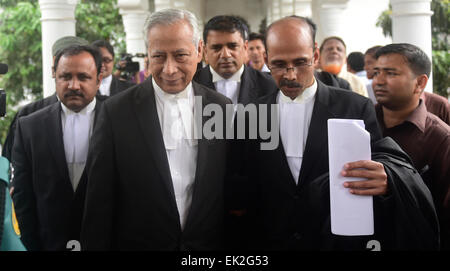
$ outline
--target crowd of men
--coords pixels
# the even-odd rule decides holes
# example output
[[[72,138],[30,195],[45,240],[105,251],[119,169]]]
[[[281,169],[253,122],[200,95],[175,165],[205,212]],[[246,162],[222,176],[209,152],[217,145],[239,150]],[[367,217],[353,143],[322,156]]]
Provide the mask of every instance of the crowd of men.
[[[412,44],[392,44],[370,48],[366,53],[352,53],[347,60],[346,45],[340,37],[328,37],[319,46],[315,39],[316,25],[308,18],[293,16],[282,18],[269,25],[264,35],[250,33],[242,20],[233,16],[215,16],[205,24],[202,39],[196,17],[190,12],[178,9],[167,9],[150,14],[145,25],[145,42],[148,50],[145,71],[146,80],[137,84],[120,80],[113,76],[114,50],[108,42],[98,41],[91,43],[76,37],[64,37],[53,45],[53,74],[56,91],[54,95],[21,108],[11,126],[2,154],[11,160],[14,170],[11,193],[23,243],[28,250],[66,250],[69,240],[79,241],[82,250],[166,250],[170,251],[243,250],[366,250],[369,240],[378,240],[382,250],[450,250],[450,107],[447,99],[424,92],[431,70],[430,60],[422,50]],[[350,194],[373,198],[374,234],[366,236],[343,236],[332,234],[330,227],[330,210],[327,121],[332,118],[363,120],[371,140],[371,160],[352,161],[343,166],[341,174],[348,179],[343,186]],[[279,145],[267,150],[260,147],[269,139],[260,134],[252,138],[248,133],[253,127],[274,129],[279,128]],[[245,106],[255,106],[258,118],[238,113]],[[213,121],[215,137],[206,136],[205,132]],[[277,105],[277,115],[263,110]],[[240,138],[242,115],[245,129]],[[226,133],[228,127],[234,127],[232,135]]]

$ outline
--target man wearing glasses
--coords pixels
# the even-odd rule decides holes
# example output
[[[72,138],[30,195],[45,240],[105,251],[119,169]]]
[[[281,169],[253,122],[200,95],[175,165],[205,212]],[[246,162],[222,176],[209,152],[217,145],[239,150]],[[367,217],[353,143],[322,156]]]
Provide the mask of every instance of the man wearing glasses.
[[[331,234],[330,225],[329,181],[328,176],[329,167],[327,127],[327,120],[332,118],[353,119],[360,119],[364,121],[366,130],[370,133],[373,153],[375,144],[381,137],[373,105],[368,98],[349,91],[327,86],[314,77],[314,65],[318,62],[319,54],[315,39],[316,25],[309,19],[296,16],[281,19],[271,24],[267,29],[266,42],[269,69],[280,91],[259,98],[259,105],[268,106],[278,105],[279,123],[275,122],[268,113],[267,119],[270,125],[279,125],[281,142],[275,150],[261,150],[259,146],[263,138],[249,143],[249,156],[246,160],[252,162],[248,170],[252,189],[250,217],[254,217],[251,235],[255,235],[252,244],[258,249],[277,250],[320,250],[325,249],[364,250],[369,239],[379,240],[383,249],[394,247],[390,235],[395,227],[402,223],[391,225],[393,219],[388,218],[390,209],[389,199],[398,199],[395,188],[401,180],[389,178],[385,169],[386,164],[370,160],[354,161],[345,165],[340,173],[344,176],[361,178],[366,180],[345,182],[342,188],[355,195],[366,196],[373,196],[375,216],[375,236],[344,237]],[[406,175],[411,173],[403,168]]]
[[[114,50],[110,43],[106,41],[102,40],[97,40],[92,43],[92,45],[98,47],[102,55],[102,73],[103,79],[100,86],[99,91],[101,95],[106,96],[112,96],[134,85],[134,82],[120,80],[112,75],[114,64]]]

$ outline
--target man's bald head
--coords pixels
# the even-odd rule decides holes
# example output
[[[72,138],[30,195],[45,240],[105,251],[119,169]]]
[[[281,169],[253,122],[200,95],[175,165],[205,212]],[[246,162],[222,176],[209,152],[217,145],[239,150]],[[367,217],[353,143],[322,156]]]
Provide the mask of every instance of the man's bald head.
[[[304,17],[293,15],[294,16],[285,17],[276,21],[269,25],[266,32],[266,50],[269,51],[267,43],[270,34],[275,34],[274,38],[281,34],[285,35],[284,31],[279,31],[285,28],[286,32],[292,34],[292,37],[296,37],[304,39],[310,39],[312,48],[315,48],[315,37],[317,29],[316,25],[311,19]]]

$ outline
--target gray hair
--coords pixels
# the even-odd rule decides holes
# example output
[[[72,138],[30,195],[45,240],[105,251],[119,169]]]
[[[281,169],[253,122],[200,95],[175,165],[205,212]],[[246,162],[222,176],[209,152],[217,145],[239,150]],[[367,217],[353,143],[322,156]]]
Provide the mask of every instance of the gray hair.
[[[164,9],[150,14],[146,21],[144,28],[145,38],[145,43],[147,50],[149,45],[148,42],[148,34],[151,29],[152,28],[157,25],[172,25],[184,19],[190,26],[193,32],[192,37],[193,43],[197,49],[200,39],[200,32],[197,19],[195,15],[187,10],[177,9]]]

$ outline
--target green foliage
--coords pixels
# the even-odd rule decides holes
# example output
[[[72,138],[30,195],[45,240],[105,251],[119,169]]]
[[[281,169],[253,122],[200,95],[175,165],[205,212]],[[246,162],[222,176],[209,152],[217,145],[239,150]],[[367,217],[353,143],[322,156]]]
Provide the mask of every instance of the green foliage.
[[[17,0],[0,0],[0,7],[4,10],[0,14],[0,62],[8,64],[9,70],[7,74],[0,77],[0,87],[7,91],[7,114],[0,122],[0,142],[4,142],[10,123],[18,108],[18,104],[24,100],[25,96],[34,100],[42,97],[42,60],[41,15],[38,0],[21,1]],[[98,39],[108,40],[114,47],[116,52],[125,52],[125,36],[122,19],[117,6],[117,1],[105,0],[81,0],[76,8],[75,15],[77,21],[76,28],[77,35],[91,42]]]
[[[24,97],[24,93],[27,92],[33,97],[38,98],[42,97],[42,63],[40,11],[37,3],[27,2],[20,2],[15,5],[7,6],[0,15],[0,31],[1,35],[0,42],[0,62],[8,64],[9,68],[8,73],[2,76],[0,80],[0,87],[4,89],[7,93],[7,115],[0,122],[0,136],[3,142],[11,120],[16,112],[16,106]]]
[[[450,66],[449,45],[448,40],[450,21],[450,0],[432,0],[430,8],[434,12],[431,17],[432,37],[432,58],[433,80],[433,92],[443,96],[447,98],[448,96],[447,90],[450,86],[449,74]],[[378,18],[376,26],[381,27],[385,36],[388,37],[392,37],[392,9],[389,5],[389,9],[382,12]]]
[[[381,27],[383,32],[383,35],[386,37],[392,37],[392,22],[391,18],[392,14],[392,10],[391,5],[389,5],[389,9],[386,10],[381,13],[377,20],[376,25],[377,27]]]
[[[115,50],[116,56],[121,52],[125,52],[126,45],[125,44],[125,34],[121,15],[119,14],[119,10],[117,6],[117,1],[105,0],[83,0],[77,5],[75,13],[77,22],[76,29],[77,36],[81,37],[91,42],[100,39],[106,40],[111,43]]]
[[[448,50],[433,50],[432,54],[433,62],[433,87],[435,92],[447,98],[447,89],[450,85],[450,54]]]

